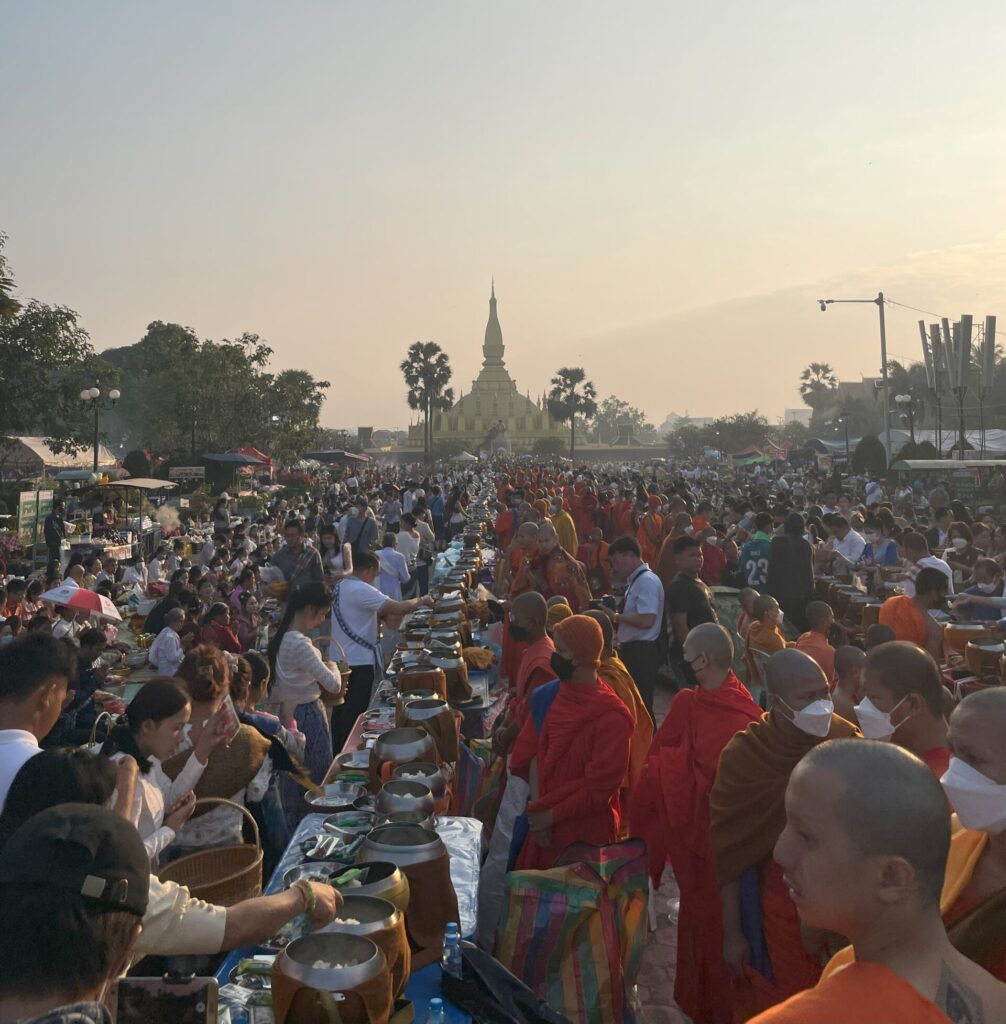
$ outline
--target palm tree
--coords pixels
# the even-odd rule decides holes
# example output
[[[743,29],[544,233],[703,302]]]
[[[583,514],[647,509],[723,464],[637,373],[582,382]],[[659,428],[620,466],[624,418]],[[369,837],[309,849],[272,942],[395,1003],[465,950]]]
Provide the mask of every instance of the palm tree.
[[[2,251],[7,239],[7,235],[0,231],[0,320],[12,317],[21,310],[21,304],[14,298],[15,282],[8,263]]]
[[[584,369],[564,367],[558,370],[551,380],[551,388],[547,401],[548,411],[552,418],[560,422],[569,422],[571,431],[570,444],[570,458],[574,459],[575,447],[575,424],[578,416],[585,420],[591,419],[597,414],[596,389],[592,382],[587,381]]]
[[[432,462],[433,442],[433,411],[450,409],[454,399],[453,389],[447,386],[452,374],[448,356],[437,343],[416,341],[408,349],[407,358],[399,365],[409,389],[407,399],[410,408],[421,411],[424,418],[424,460],[428,463]]]
[[[813,362],[801,373],[799,389],[806,404],[813,407],[818,399],[825,393],[837,390],[838,384],[838,379],[830,365],[826,363]]]

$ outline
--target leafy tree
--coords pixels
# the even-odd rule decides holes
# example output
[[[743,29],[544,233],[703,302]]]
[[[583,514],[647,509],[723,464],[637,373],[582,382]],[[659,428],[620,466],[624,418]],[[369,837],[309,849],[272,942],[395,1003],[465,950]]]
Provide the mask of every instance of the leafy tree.
[[[340,450],[356,452],[361,451],[357,439],[344,429],[330,428],[318,428],[315,432],[313,440],[310,446],[310,450]]]
[[[276,376],[266,375],[260,385],[266,387],[268,419],[266,426],[268,453],[283,465],[290,465],[312,447],[317,431],[317,425],[325,392],[330,386],[327,381],[317,381],[305,370],[284,370]]]
[[[554,420],[570,423],[570,459],[575,458],[575,439],[576,417],[591,419],[597,414],[596,390],[592,382],[588,381],[584,369],[565,367],[559,369],[550,381],[551,387],[547,400],[548,412]]]
[[[563,454],[565,446],[562,440],[556,437],[537,438],[532,447],[532,453],[535,455],[544,459],[553,459]]]
[[[410,408],[422,412],[424,420],[424,460],[429,464],[433,454],[433,412],[446,411],[452,406],[454,399],[453,389],[448,386],[452,372],[447,354],[433,341],[424,342],[416,341],[408,349],[407,357],[400,365],[408,390],[407,400]]]
[[[634,437],[641,442],[656,436],[656,429],[647,422],[645,412],[614,396],[609,396],[602,401],[590,425],[599,443],[611,443],[618,437],[619,427],[628,424]]]
[[[13,273],[3,252],[8,236],[0,231],[0,322],[17,314],[21,307],[20,303],[14,296],[15,283]]]
[[[81,388],[97,385],[104,391],[118,384],[118,372],[95,353],[86,330],[79,324],[77,313],[64,306],[50,306],[32,299],[0,319],[0,436],[23,435],[45,436],[57,451],[78,451],[92,444],[92,418],[79,399]]]
[[[801,372],[799,390],[805,404],[816,410],[834,397],[838,388],[838,379],[830,365],[826,363],[813,362]]]
[[[883,445],[877,436],[872,434],[862,437],[856,446],[852,456],[853,469],[858,473],[868,473],[872,475],[883,475],[886,471],[886,453]]]
[[[702,453],[704,447],[703,434],[706,429],[686,422],[668,432],[665,437],[665,441],[671,454],[680,458],[698,458]]]
[[[796,447],[804,447],[813,435],[809,426],[795,420],[786,423],[780,428],[772,432],[773,439],[780,445],[787,441]]]
[[[127,453],[122,464],[131,477],[149,477],[151,474],[151,462],[144,450],[135,449]]]

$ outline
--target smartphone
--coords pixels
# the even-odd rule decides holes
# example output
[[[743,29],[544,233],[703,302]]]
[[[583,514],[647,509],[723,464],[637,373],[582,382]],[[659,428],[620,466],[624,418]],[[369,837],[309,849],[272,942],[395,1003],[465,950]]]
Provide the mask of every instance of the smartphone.
[[[187,977],[176,980],[168,976],[160,978],[121,978],[112,989],[112,1015],[116,1024],[217,1024],[218,1012],[218,983],[214,977]]]
[[[226,694],[221,704],[221,710],[225,712],[227,721],[224,743],[228,747],[239,732],[241,723],[237,711],[229,694]]]

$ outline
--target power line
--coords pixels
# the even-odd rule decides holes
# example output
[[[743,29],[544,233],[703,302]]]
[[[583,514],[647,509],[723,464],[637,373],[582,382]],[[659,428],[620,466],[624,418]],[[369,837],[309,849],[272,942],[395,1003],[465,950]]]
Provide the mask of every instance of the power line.
[[[935,317],[939,319],[944,319],[943,314],[941,314],[911,306],[891,299],[885,296],[885,303],[891,305],[896,306],[929,316]]]

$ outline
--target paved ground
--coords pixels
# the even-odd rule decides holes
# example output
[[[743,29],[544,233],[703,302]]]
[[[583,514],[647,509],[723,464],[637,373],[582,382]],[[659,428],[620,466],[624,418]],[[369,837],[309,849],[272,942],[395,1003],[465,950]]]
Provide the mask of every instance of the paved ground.
[[[648,935],[636,991],[636,1003],[639,1009],[639,1024],[687,1024],[688,1019],[674,1003],[673,993],[677,945],[678,893],[671,871],[668,867],[664,872],[663,883],[653,898],[657,921],[657,929]],[[657,724],[661,722],[669,706],[672,695],[669,690],[658,688],[654,709]]]

